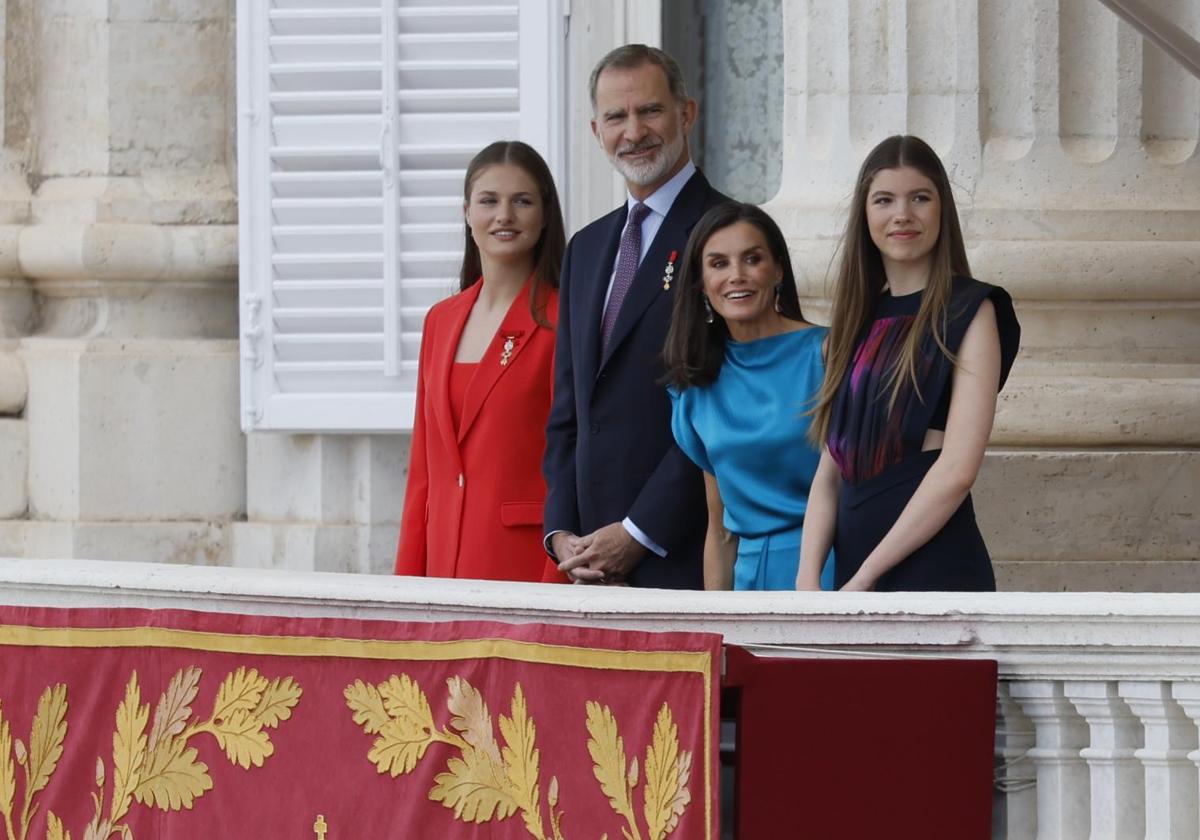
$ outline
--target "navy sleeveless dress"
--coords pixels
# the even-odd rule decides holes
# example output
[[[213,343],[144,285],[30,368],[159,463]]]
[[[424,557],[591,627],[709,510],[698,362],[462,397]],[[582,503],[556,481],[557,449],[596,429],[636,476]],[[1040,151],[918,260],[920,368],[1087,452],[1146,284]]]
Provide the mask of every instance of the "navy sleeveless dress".
[[[842,476],[835,536],[835,586],[840,589],[855,573],[893,525],[940,452],[920,450],[928,429],[944,429],[951,391],[953,366],[929,336],[922,345],[918,366],[919,393],[906,381],[889,413],[891,390],[888,374],[898,356],[920,306],[922,292],[895,297],[885,292],[879,296],[871,321],[862,329],[851,366],[835,399],[827,444]],[[937,534],[923,546],[879,578],[876,591],[994,591],[995,580],[988,552],[976,523],[970,494]],[[944,339],[951,353],[957,354],[967,328],[984,299],[992,299],[996,314],[1001,346],[1000,388],[1005,384],[1019,345],[1020,330],[1009,295],[1004,289],[961,276],[954,280]]]

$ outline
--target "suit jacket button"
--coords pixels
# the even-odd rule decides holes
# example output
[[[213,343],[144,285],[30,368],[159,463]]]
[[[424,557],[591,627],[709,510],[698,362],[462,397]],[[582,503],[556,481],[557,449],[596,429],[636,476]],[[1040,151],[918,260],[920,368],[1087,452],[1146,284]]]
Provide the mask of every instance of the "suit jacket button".
[[[464,476],[461,472],[457,479],[458,485],[461,489],[463,487],[465,481]]]
[[[599,424],[593,423],[590,426],[590,432],[593,436],[599,433]]]

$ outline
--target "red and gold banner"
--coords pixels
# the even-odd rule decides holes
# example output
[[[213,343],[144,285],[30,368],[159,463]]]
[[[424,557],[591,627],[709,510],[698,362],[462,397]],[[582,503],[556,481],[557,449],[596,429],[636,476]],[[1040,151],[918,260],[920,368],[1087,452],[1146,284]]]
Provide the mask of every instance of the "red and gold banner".
[[[649,633],[477,622],[425,623],[288,618],[145,610],[0,608],[0,840],[263,838],[270,840],[413,838],[713,840],[717,837],[717,679],[721,637],[709,634]]]

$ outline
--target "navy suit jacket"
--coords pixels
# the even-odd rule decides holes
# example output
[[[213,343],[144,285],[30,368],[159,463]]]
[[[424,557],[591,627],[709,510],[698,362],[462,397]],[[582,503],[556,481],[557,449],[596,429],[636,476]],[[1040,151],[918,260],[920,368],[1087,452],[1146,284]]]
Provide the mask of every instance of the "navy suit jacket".
[[[605,297],[627,215],[627,204],[583,228],[569,242],[560,280],[554,389],[543,469],[548,487],[544,520],[547,534],[561,529],[581,535],[628,517],[668,555],[664,559],[648,551],[629,577],[631,585],[670,588],[703,588],[702,550],[707,521],[702,473],[676,446],[670,426],[671,404],[661,379],[664,373],[662,353],[678,283],[664,291],[662,278],[672,250],[678,253],[674,269],[679,272],[689,232],[706,210],[728,200],[698,170],[684,185],[658,231],[623,302],[606,353],[601,357],[600,336]]]

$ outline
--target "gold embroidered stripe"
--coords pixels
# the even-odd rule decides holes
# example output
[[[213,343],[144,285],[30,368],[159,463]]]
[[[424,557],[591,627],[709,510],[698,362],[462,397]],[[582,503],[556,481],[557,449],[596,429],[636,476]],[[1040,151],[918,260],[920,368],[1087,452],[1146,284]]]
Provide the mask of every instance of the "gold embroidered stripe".
[[[444,641],[412,640],[380,640],[295,636],[265,636],[217,633],[154,627],[95,628],[56,628],[10,625],[0,625],[0,645],[93,648],[161,647],[225,653],[291,656],[320,656],[363,659],[428,661],[494,658],[533,663],[612,670],[710,674],[710,656],[705,653],[668,651],[620,651],[555,645],[500,638],[467,639]]]

